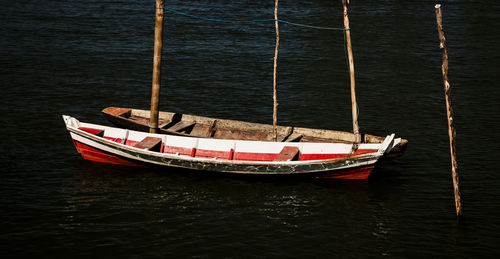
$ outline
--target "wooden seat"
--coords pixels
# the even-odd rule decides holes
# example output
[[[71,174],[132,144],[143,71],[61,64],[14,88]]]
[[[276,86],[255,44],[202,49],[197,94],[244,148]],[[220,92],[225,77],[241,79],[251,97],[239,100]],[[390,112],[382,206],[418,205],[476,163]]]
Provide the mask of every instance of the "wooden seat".
[[[298,159],[299,151],[299,147],[285,146],[279,154],[275,157],[273,161],[290,161]]]
[[[200,123],[196,123],[190,132],[189,135],[195,137],[208,138],[212,137],[215,132],[214,125],[215,127],[215,120],[213,120],[210,125],[202,124]]]
[[[300,140],[300,137],[301,139],[303,135],[301,134],[295,133],[293,133],[289,136],[288,137],[285,142],[294,142]]]
[[[292,127],[287,127],[286,130],[286,134],[278,138],[278,141],[281,142],[297,142],[301,139],[303,135],[298,133],[294,133],[294,128]]]
[[[164,120],[159,119],[158,124],[158,128],[161,129],[165,127],[172,122]]]
[[[196,123],[193,121],[181,121],[168,128],[168,130],[172,131],[179,132],[188,128],[194,125]]]
[[[162,138],[152,137],[150,137],[148,136],[141,141],[134,145],[134,147],[142,149],[150,150],[154,150],[159,151],[161,147]]]
[[[287,127],[285,131],[286,133],[284,135],[278,136],[277,141],[280,142],[284,142],[293,132],[293,127]]]
[[[116,116],[125,117],[130,117],[132,109],[127,108],[109,107],[104,110],[104,111],[109,114]]]

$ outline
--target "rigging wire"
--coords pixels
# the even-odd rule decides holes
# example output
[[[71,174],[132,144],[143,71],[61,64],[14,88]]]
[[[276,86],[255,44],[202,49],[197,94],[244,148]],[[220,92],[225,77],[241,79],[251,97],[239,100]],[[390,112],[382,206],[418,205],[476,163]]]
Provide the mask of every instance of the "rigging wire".
[[[163,9],[171,12],[176,14],[201,20],[217,22],[238,23],[250,23],[271,22],[278,21],[278,22],[296,26],[316,29],[346,31],[350,29],[332,27],[316,26],[298,23],[296,23],[284,20],[278,19],[267,19],[245,20],[232,20],[217,18],[209,18],[195,15],[173,9],[172,8],[164,7]]]
[[[321,26],[317,26],[304,24],[291,22],[286,20],[276,19],[266,19],[244,20],[231,20],[219,18],[211,18],[194,15],[189,13],[183,12],[167,7],[163,7],[163,9],[176,14],[196,19],[215,22],[238,23],[252,23],[271,22],[278,21],[278,22],[295,26],[315,29],[343,31],[344,44],[344,48],[348,73],[349,71],[349,63],[347,57],[346,35],[345,31],[351,30],[349,28],[327,27]],[[360,106],[356,105],[356,110],[359,120],[359,107]],[[353,150],[356,148],[353,146]]]

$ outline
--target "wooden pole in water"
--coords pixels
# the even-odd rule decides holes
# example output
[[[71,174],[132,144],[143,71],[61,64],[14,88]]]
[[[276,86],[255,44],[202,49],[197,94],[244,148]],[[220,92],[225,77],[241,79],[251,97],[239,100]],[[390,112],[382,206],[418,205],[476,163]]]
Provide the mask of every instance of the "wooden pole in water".
[[[462,212],[461,197],[459,187],[458,164],[457,165],[456,154],[455,139],[456,133],[454,125],[453,116],[453,112],[451,100],[451,88],[448,79],[448,58],[446,46],[446,41],[442,24],[442,20],[441,5],[437,4],[435,8],[437,23],[437,27],[439,36],[440,46],[442,57],[442,72],[444,84],[445,95],[447,114],[450,149],[452,168],[452,176],[454,188],[455,203],[457,216],[460,217],[462,216]]]
[[[154,51],[154,62],[153,66],[152,87],[151,105],[150,120],[149,126],[150,128],[150,133],[157,133],[158,131],[159,100],[160,84],[160,72],[162,53],[162,40],[164,5],[164,0],[156,0],[156,11],[155,28]]]
[[[275,20],[276,42],[274,60],[273,81],[273,133],[273,137],[274,141],[277,141],[277,105],[278,107],[277,98],[277,60],[279,45],[279,33],[278,18],[277,14],[278,10],[278,0],[275,0],[274,18]]]
[[[348,55],[349,65],[350,78],[351,94],[352,111],[353,127],[353,131],[355,138],[355,142],[357,143],[361,142],[361,136],[359,131],[358,120],[358,111],[356,99],[355,84],[355,78],[354,65],[352,47],[351,42],[349,22],[347,4],[349,4],[349,0],[342,0],[343,6],[344,18],[344,22],[346,42]]]

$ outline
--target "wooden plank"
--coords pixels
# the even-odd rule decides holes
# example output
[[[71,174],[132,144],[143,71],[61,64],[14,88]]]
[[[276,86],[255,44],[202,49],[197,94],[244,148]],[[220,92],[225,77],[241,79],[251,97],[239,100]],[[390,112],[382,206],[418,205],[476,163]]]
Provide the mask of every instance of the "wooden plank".
[[[293,160],[297,157],[298,157],[299,152],[299,148],[297,147],[285,146],[275,159],[272,161],[289,161]]]
[[[216,129],[215,128],[217,120],[213,120],[210,124],[208,130],[208,137],[213,137],[215,134]]]
[[[286,139],[285,143],[286,142],[292,142],[300,140],[303,136],[303,134],[293,133]]]
[[[194,125],[196,123],[193,121],[181,121],[177,123],[169,128],[167,129],[170,131],[179,132],[188,128]]]
[[[293,132],[293,127],[287,127],[285,131],[286,131],[285,135],[280,136],[277,140],[277,142],[284,142]]]
[[[128,108],[110,107],[108,107],[103,111],[114,116],[125,117],[130,117],[132,109]]]
[[[207,138],[212,138],[215,133],[215,126],[216,120],[213,120],[209,125],[200,123],[196,123],[191,131],[189,132],[189,136]]]
[[[151,137],[148,136],[134,146],[134,147],[144,149],[150,150],[157,149],[161,146],[162,139],[161,138]]]
[[[159,120],[159,124],[158,128],[162,129],[163,128],[172,122],[168,121],[162,120]]]

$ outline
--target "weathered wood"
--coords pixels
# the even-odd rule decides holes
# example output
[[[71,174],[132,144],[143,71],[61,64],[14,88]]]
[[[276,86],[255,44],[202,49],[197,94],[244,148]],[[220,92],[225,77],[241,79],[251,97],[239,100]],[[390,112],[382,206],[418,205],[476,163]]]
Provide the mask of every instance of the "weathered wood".
[[[278,107],[277,98],[277,60],[279,45],[279,33],[278,18],[277,14],[278,6],[278,0],[275,0],[274,18],[275,20],[276,42],[274,60],[273,81],[273,132],[274,136],[273,137],[274,141],[277,141],[278,134],[277,129],[277,105]]]
[[[296,133],[292,133],[286,140],[286,142],[293,142],[297,141],[303,137],[303,135],[301,134]]]
[[[152,89],[150,119],[149,128],[150,126],[150,133],[154,133],[158,132],[158,126],[159,104],[160,80],[161,80],[160,76],[162,51],[163,26],[164,4],[164,0],[156,0],[156,11],[155,28],[154,51],[154,62],[153,66]]]
[[[349,64],[350,82],[351,96],[352,110],[353,128],[353,132],[355,136],[355,142],[357,143],[361,142],[361,136],[359,131],[358,118],[358,110],[356,98],[355,85],[355,78],[354,65],[352,47],[351,42],[349,22],[347,4],[350,2],[347,0],[343,0],[344,26],[345,30],[344,33],[345,33]]]
[[[295,160],[299,153],[299,148],[297,147],[285,146],[279,154],[275,157],[273,161],[290,161]]]
[[[179,132],[188,128],[196,124],[194,121],[181,121],[177,123],[169,128],[167,129],[170,131],[172,131]]]
[[[215,133],[216,129],[215,127],[217,122],[217,120],[213,120],[210,124],[208,128],[208,137],[213,137]]]
[[[108,107],[106,109],[109,114],[111,114],[115,116],[126,117],[130,117],[132,109],[128,108],[109,107]]]
[[[156,148],[157,149],[160,147],[162,140],[161,138],[152,137],[148,136],[141,141],[137,143],[134,147],[142,149],[152,150]]]
[[[437,4],[435,8],[438,32],[442,57],[442,73],[443,79],[446,104],[448,126],[448,130],[450,149],[452,169],[452,175],[454,190],[456,213],[458,217],[462,217],[462,212],[461,197],[459,187],[458,165],[456,157],[456,148],[455,141],[456,133],[454,125],[453,111],[452,107],[451,98],[451,87],[448,80],[448,58],[446,46],[446,40],[444,35],[444,31],[442,21],[441,5]]]
[[[281,135],[277,140],[278,142],[282,142],[286,140],[293,132],[293,127],[287,127],[284,135]]]
[[[209,117],[186,114],[178,115],[178,113],[166,112],[160,112],[159,117],[160,121],[172,121],[174,117],[180,117],[184,120],[189,121],[196,121],[197,126],[188,134],[161,129],[160,132],[164,134],[168,134],[197,137],[210,137],[218,139],[234,139],[249,140],[272,141],[272,135],[273,125],[248,122],[244,121],[231,120]],[[293,127],[293,133],[304,135],[299,142],[321,142],[352,143],[356,140],[353,133],[349,132],[333,130]],[[148,110],[132,109],[131,118],[127,118],[111,115],[108,110],[113,107],[108,107],[102,111],[105,117],[112,122],[117,125],[127,128],[146,132],[150,129],[148,127],[150,111]],[[390,155],[395,156],[402,155],[408,143],[407,139],[402,139],[391,151]],[[381,143],[385,138],[368,134],[363,134],[364,138],[364,143]],[[203,127],[206,131],[214,120],[217,120],[214,128],[216,129],[215,134],[211,136],[207,136],[205,132],[195,131],[196,127]],[[287,131],[290,126],[278,126],[277,125],[278,136],[287,134]]]
[[[161,129],[169,125],[170,124],[172,123],[170,121],[166,121],[160,120],[158,121],[158,125],[159,123],[158,128]]]

